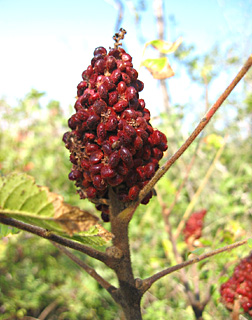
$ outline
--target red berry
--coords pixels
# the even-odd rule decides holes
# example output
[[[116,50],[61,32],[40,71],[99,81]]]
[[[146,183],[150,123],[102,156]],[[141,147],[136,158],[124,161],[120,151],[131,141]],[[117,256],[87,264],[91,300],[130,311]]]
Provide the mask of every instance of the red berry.
[[[137,198],[140,191],[140,188],[137,186],[132,186],[129,190],[128,196],[130,200],[136,200],[136,198]]]
[[[118,167],[116,166],[118,165],[120,160],[120,156],[118,151],[114,151],[110,156],[108,162],[109,166],[112,168]]]
[[[100,120],[100,117],[99,116],[95,114],[91,114],[88,118],[87,120],[87,124],[88,128],[92,130],[96,129],[97,126]]]
[[[103,47],[97,47],[94,51],[94,56],[101,54],[102,55],[106,55],[107,54],[107,50]]]
[[[124,81],[120,81],[117,86],[117,90],[119,94],[122,94],[126,91],[127,87],[126,83]]]
[[[126,73],[123,72],[121,73],[122,79],[128,86],[131,82],[131,79],[130,78]]]
[[[119,46],[118,48],[110,49],[108,55],[105,47],[99,47],[94,50],[94,55],[86,70],[82,74],[83,81],[79,82],[77,89],[77,99],[74,106],[76,112],[69,120],[70,131],[63,136],[66,147],[70,152],[70,161],[74,164],[68,178],[75,181],[81,198],[97,199],[102,198],[108,199],[108,186],[112,187],[117,194],[119,201],[128,202],[136,199],[140,191],[154,175],[159,166],[158,162],[167,148],[167,141],[165,135],[153,129],[150,123],[150,112],[145,106],[144,100],[139,98],[139,93],[145,85],[138,78],[138,72],[133,68],[132,57]],[[100,205],[96,208],[101,211],[104,220],[109,221],[109,207],[105,205]],[[153,194],[149,193],[141,203],[147,203]]]
[[[101,98],[106,100],[108,95],[108,91],[104,84],[103,84],[99,86],[98,91],[99,94]]]
[[[93,105],[93,108],[96,114],[100,116],[102,112],[103,113],[106,112],[107,108],[107,105],[105,101],[100,99],[98,100],[96,100]]]
[[[97,163],[99,164],[93,164],[90,168],[90,170],[89,168],[91,174],[96,175],[100,173],[102,168],[103,168],[104,165],[101,163]]]
[[[107,188],[107,185],[104,179],[101,178],[101,175],[95,175],[93,178],[93,185],[99,190],[103,190]]]
[[[95,164],[99,163],[102,159],[104,155],[102,151],[100,150],[98,150],[96,151],[91,154],[89,159],[90,163],[91,164]]]
[[[109,105],[110,105],[112,106],[118,102],[118,93],[117,91],[113,91],[109,93]]]
[[[85,170],[89,170],[90,167],[89,160],[88,160],[84,158],[84,159],[81,160],[81,167]]]
[[[103,74],[105,69],[106,63],[104,60],[105,59],[99,59],[99,60],[95,62],[94,69],[94,71],[98,73],[99,74]]]
[[[105,125],[104,123],[100,123],[97,127],[97,136],[101,141],[102,139],[102,141],[106,139],[107,134]]]
[[[135,88],[133,87],[129,87],[126,89],[125,96],[128,101],[130,100],[134,100],[132,99],[136,98],[137,92]]]
[[[78,170],[73,170],[69,173],[68,178],[69,176],[69,180],[76,180],[80,178],[81,178],[82,175],[80,171]]]
[[[122,74],[120,70],[119,69],[115,69],[112,73],[111,75],[111,79],[114,84],[116,84],[120,81]]]
[[[109,216],[107,213],[103,212],[102,211],[101,217],[104,222],[109,222],[110,221]]]
[[[116,176],[117,172],[116,174],[116,171],[109,166],[103,166],[101,170],[101,177],[105,179],[107,178],[111,178],[115,176]]]
[[[117,122],[117,117],[113,115],[110,115],[106,123],[105,122],[105,127],[107,131],[113,131],[117,128],[118,120]]]
[[[126,62],[129,62],[127,61],[131,62],[132,61],[132,57],[128,54],[127,53],[123,53],[121,57],[122,60]]]
[[[88,142],[86,145],[86,146],[85,150],[87,155],[91,155],[91,153],[93,153],[95,151],[99,150],[99,146],[97,144],[93,144]]]
[[[122,160],[128,168],[131,168],[133,165],[133,161],[132,156],[130,152],[127,148],[123,147],[121,147],[120,152],[119,150],[120,156]]]
[[[97,191],[94,187],[88,187],[86,191],[87,195],[87,197],[92,199],[96,197]]]
[[[111,72],[117,67],[116,62],[116,61],[115,57],[111,56],[110,55],[107,59],[106,64],[106,66],[109,72]]]
[[[121,112],[128,106],[128,102],[124,100],[121,100],[117,102],[113,107],[113,109],[117,112]]]

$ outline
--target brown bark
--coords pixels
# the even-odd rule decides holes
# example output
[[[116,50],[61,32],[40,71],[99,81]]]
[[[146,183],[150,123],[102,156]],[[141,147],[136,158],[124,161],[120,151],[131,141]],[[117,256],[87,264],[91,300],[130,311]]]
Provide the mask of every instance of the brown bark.
[[[128,226],[129,222],[120,219],[118,215],[124,208],[123,204],[119,201],[115,193],[111,189],[109,194],[110,198],[111,205],[110,210],[111,230],[114,236],[113,241],[113,246],[114,248],[110,250],[113,255],[114,253],[115,258],[122,257],[118,262],[113,268],[117,276],[119,284],[118,300],[116,301],[122,308],[124,312],[125,316],[127,320],[141,320],[142,318],[141,314],[140,303],[142,295],[136,287],[131,262],[129,241],[128,234]]]

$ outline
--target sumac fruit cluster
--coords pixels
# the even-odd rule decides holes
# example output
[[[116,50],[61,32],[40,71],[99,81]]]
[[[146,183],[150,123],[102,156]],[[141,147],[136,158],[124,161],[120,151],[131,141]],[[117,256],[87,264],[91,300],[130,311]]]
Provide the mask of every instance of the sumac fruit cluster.
[[[221,299],[223,303],[228,309],[232,310],[234,306],[235,300],[238,300],[241,308],[243,308],[244,312],[252,316],[252,252],[249,256],[241,260],[239,264],[235,267],[234,272],[231,278],[226,282],[222,284],[220,289]]]
[[[126,203],[136,199],[140,191],[154,175],[159,166],[159,161],[163,156],[163,152],[168,149],[166,136],[161,132],[153,128],[150,123],[150,113],[145,105],[145,101],[139,98],[139,92],[143,90],[144,86],[143,82],[138,79],[138,73],[133,67],[132,58],[122,47],[110,48],[109,52],[103,47],[99,47],[94,50],[94,55],[89,66],[82,74],[82,80],[77,87],[77,99],[74,107],[77,112],[69,118],[68,125],[71,130],[63,135],[63,140],[70,151],[70,160],[73,166],[69,176],[69,180],[74,180],[81,198],[87,198],[94,202],[99,198],[108,199],[108,190],[110,186],[118,196],[119,200]],[[109,207],[103,203],[96,208],[102,212],[103,221],[109,221]],[[152,191],[142,200],[142,204],[147,204],[152,195]]]
[[[187,221],[185,227],[183,231],[185,242],[188,244],[193,244],[193,242],[201,237],[202,233],[204,218],[207,212],[207,210],[203,209],[202,210],[192,213],[190,217]]]

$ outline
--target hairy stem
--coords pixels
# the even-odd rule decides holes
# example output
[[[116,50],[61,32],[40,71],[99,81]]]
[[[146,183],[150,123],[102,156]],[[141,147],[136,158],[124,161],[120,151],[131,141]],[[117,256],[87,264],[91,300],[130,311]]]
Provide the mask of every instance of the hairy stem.
[[[119,291],[120,295],[117,301],[123,309],[125,316],[127,320],[140,320],[143,318],[141,316],[140,303],[142,295],[136,287],[132,267],[131,261],[129,241],[128,232],[128,224],[130,223],[124,220],[120,219],[119,214],[122,209],[122,205],[115,194],[111,188],[109,195],[110,201],[111,203],[110,212],[111,230],[114,235],[113,242],[113,247],[109,248],[108,253],[116,257],[120,257],[117,264],[115,264],[113,268],[116,273],[118,279],[119,285]]]

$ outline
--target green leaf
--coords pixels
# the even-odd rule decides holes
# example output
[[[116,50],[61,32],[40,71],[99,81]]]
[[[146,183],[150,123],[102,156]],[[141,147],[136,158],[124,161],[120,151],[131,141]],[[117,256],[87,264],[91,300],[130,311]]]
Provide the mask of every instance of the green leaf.
[[[15,228],[9,227],[10,226],[0,224],[0,238],[3,237],[5,237],[9,235],[18,233],[21,231]]]
[[[211,134],[209,135],[204,138],[204,142],[208,145],[212,146],[217,149],[218,149],[223,146],[224,142],[224,138],[222,136],[215,134]]]
[[[247,242],[249,247],[252,248],[252,238],[249,238]]]
[[[175,52],[178,48],[182,42],[182,37],[180,37],[174,43],[170,42],[167,42],[163,40],[154,40],[148,43],[147,45],[150,45],[156,49],[161,53],[168,54]]]
[[[66,237],[70,237],[74,240],[84,243],[88,243],[92,245],[104,245],[105,242],[111,240],[112,234],[97,224],[98,218],[87,211],[79,209],[64,202],[62,196],[49,192],[48,188],[35,185],[34,178],[25,174],[14,173],[0,179],[0,213],[26,223],[38,226]],[[6,228],[2,228],[1,235],[5,235],[10,232]],[[94,226],[94,229],[88,230]],[[79,232],[78,236],[74,235]]]
[[[190,252],[191,254],[200,255],[203,253],[204,253],[205,249],[206,248],[198,248]]]
[[[164,57],[160,58],[154,59],[147,59],[142,62],[142,65],[146,67],[151,73],[154,78],[157,79],[161,80],[162,79],[166,79],[171,77],[175,74],[174,73],[169,63],[168,58]]]

